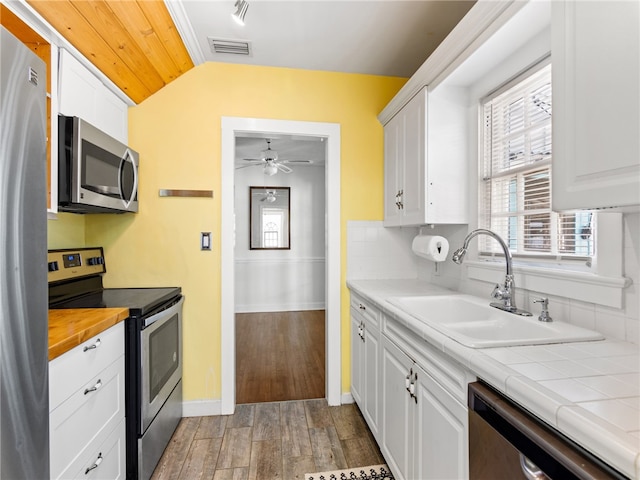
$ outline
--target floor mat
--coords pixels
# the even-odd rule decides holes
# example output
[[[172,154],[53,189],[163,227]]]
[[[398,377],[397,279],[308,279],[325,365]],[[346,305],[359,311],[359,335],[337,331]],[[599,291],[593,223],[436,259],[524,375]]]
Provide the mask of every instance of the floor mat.
[[[371,466],[325,472],[313,473],[305,474],[305,480],[395,480],[387,465],[375,465]]]

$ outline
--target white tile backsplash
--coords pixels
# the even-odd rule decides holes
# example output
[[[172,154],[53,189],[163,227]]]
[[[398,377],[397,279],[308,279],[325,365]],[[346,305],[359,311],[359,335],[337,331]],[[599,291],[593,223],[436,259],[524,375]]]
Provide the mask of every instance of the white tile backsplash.
[[[487,283],[466,278],[466,269],[449,261],[439,263],[437,269],[434,262],[415,256],[411,251],[411,243],[419,228],[384,228],[381,221],[350,221],[347,225],[347,279],[376,279],[419,278],[446,288],[489,299],[492,286]],[[538,314],[539,305],[530,303],[534,297],[546,296],[550,298],[549,307],[553,318],[598,331],[609,338],[640,344],[640,213],[628,213],[623,215],[624,241],[623,247],[624,275],[633,281],[624,291],[623,308],[619,309],[604,307],[566,297],[542,295],[521,288],[517,290],[516,300],[520,306]],[[438,226],[432,229],[424,227],[429,234],[442,235],[450,241],[450,255],[463,241],[468,231],[468,225]]]
[[[381,221],[348,221],[347,226],[347,278],[364,280],[385,279],[417,278],[417,257],[411,252],[411,244],[413,239],[418,232],[418,228],[384,228]]]

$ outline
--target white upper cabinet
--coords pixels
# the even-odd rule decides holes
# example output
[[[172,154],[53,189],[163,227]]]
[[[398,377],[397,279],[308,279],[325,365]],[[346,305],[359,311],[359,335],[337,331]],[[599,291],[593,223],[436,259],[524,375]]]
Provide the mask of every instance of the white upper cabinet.
[[[402,226],[432,224],[461,224],[467,222],[467,181],[465,169],[465,109],[463,99],[456,91],[443,87],[431,92],[425,87],[412,98],[384,127],[385,141],[385,161],[384,226]]]
[[[636,1],[552,1],[553,129],[553,210],[588,209],[636,206],[640,205],[640,4]]]
[[[64,49],[60,49],[59,92],[59,113],[70,116],[80,117],[123,143],[128,145],[128,129],[127,104],[116,95],[72,55]]]

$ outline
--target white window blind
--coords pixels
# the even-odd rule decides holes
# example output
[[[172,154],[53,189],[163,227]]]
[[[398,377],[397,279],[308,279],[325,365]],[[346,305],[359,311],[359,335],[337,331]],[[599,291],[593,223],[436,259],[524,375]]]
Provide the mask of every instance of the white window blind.
[[[483,102],[483,124],[479,195],[480,199],[479,224],[484,228],[491,229],[503,238],[514,256],[556,257],[591,257],[594,253],[594,244],[591,232],[595,219],[591,212],[565,213],[555,213],[551,209],[552,115],[551,77],[551,65],[536,68],[520,77]],[[480,243],[481,254],[493,254],[501,252],[500,246],[488,237],[482,237]]]

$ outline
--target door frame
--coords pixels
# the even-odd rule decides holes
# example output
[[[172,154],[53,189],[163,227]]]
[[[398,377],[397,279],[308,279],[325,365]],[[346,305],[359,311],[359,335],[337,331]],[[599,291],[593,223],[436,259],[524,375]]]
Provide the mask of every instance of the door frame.
[[[325,250],[325,349],[326,397],[329,405],[341,405],[341,320],[340,287],[341,259],[340,251],[341,233],[340,194],[340,125],[336,123],[313,122],[234,117],[222,117],[221,150],[221,389],[221,414],[230,414],[234,413],[236,396],[235,383],[236,368],[235,359],[235,246],[234,175],[235,139],[236,133],[266,133],[326,137],[327,147],[325,170],[326,213]]]

